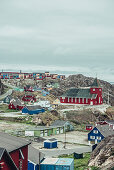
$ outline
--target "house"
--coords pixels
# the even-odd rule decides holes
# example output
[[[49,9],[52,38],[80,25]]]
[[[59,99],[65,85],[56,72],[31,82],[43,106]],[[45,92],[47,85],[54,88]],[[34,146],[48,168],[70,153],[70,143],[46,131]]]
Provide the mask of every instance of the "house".
[[[42,90],[42,95],[44,96],[49,95],[49,92],[48,91]]]
[[[22,109],[22,113],[27,113],[31,115],[36,114],[42,113],[45,112],[45,109],[38,105],[32,105],[30,106],[26,106]]]
[[[31,102],[29,101],[33,102],[36,102],[36,97],[34,95],[30,94],[25,94],[22,98],[22,100],[26,102]]]
[[[23,139],[18,137],[12,136],[8,134],[0,132],[0,166],[2,166],[4,170],[16,170],[20,169],[23,170],[27,170],[28,168],[28,145],[31,143]]]
[[[93,129],[93,125],[89,124],[86,125],[86,130],[90,130],[89,131]]]
[[[114,131],[114,120],[106,120],[106,122]]]
[[[105,121],[100,121],[96,123],[96,127],[98,125],[106,125],[108,123]]]
[[[28,170],[39,170],[39,165],[44,158],[45,155],[37,149],[33,148],[30,144],[28,147]]]
[[[72,124],[68,121],[61,120],[57,120],[51,124],[51,126],[60,127],[65,127],[63,128],[67,131],[71,131],[75,129],[74,128]],[[63,129],[62,128],[62,130],[63,130]]]
[[[40,100],[38,103],[34,103],[36,106],[36,104],[42,106],[40,107],[49,108],[51,107],[50,102],[51,101],[46,100],[48,101],[44,100]]]
[[[10,108],[8,109],[21,110],[22,110],[24,106],[18,98],[17,98],[12,101],[10,103],[8,107]]]
[[[45,126],[36,126],[38,127],[26,129],[25,132],[25,136],[30,136],[39,137],[43,137],[53,135],[64,133],[65,131],[64,127],[60,126],[47,126],[49,127]]]
[[[27,85],[24,87],[24,91],[33,92],[34,91],[32,87],[33,86]]]
[[[94,143],[96,144],[100,142],[101,142],[101,140],[108,136],[113,135],[114,135],[114,130],[108,125],[98,125],[92,129],[88,134],[88,138],[89,144],[91,143],[95,144]]]
[[[57,139],[53,138],[52,139],[48,139],[44,141],[44,148],[52,149],[53,148],[57,148],[57,143],[58,145]]]
[[[5,148],[1,148],[0,146],[0,169],[11,170],[11,169],[15,170],[19,170],[18,169],[15,164],[10,155]]]
[[[10,104],[11,100],[13,100],[13,97],[10,95],[9,95],[5,97],[3,101],[4,101],[4,103]]]
[[[74,159],[70,158],[47,158],[43,160],[40,165],[40,170],[74,170]]]
[[[96,78],[93,83],[90,87],[74,88],[72,88],[66,91],[67,92],[60,97],[60,102],[63,104],[79,104],[94,105],[99,105],[103,104],[102,92],[102,88],[101,88],[98,80],[96,79],[98,78]]]

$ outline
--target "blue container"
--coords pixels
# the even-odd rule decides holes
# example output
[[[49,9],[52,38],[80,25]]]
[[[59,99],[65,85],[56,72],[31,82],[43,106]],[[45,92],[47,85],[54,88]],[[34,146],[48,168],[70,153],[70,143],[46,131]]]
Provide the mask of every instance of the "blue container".
[[[40,170],[74,170],[74,159],[70,158],[46,158],[40,165]]]
[[[47,140],[45,141],[44,142],[44,148],[52,149],[53,148],[57,148],[57,141],[56,140],[54,141]]]

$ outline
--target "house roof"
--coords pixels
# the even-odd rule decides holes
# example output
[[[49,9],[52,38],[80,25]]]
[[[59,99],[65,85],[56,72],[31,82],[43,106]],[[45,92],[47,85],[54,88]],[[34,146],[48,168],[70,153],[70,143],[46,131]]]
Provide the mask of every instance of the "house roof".
[[[31,143],[27,141],[22,138],[18,137],[12,136],[8,134],[0,132],[0,147],[4,148],[9,152],[11,152],[18,149],[22,147],[30,144]]]
[[[22,105],[21,101],[19,99],[14,99],[16,100],[11,102],[14,106],[18,106],[16,105],[21,106]]]
[[[106,120],[107,123],[114,125],[114,120]]]
[[[3,156],[4,156],[4,157],[7,161],[9,165],[10,165],[13,170],[18,170],[18,169],[15,164],[11,157],[5,148],[0,148],[0,160],[1,160]]]
[[[43,142],[54,142],[58,140],[55,138],[50,138],[52,139],[47,139]]]
[[[91,87],[100,87],[100,83],[98,79],[96,78],[95,78],[93,83],[92,83]]]
[[[40,162],[44,157],[45,155],[37,149],[36,149],[30,145],[28,147],[28,160],[29,160],[34,163],[37,164],[39,164],[39,155],[40,157]]]
[[[4,99],[9,98],[10,100],[13,99],[12,95],[9,95],[5,97],[6,98]]]
[[[90,92],[90,88],[79,88],[81,89],[77,88],[70,88],[72,89],[67,90],[65,94],[64,93],[63,98],[65,96],[66,97],[70,97],[83,98],[96,98],[97,94],[91,94]]]
[[[96,127],[104,137],[105,137],[109,136],[114,135],[114,130],[108,125],[97,125]],[[94,129],[93,128],[93,130],[94,130]]]
[[[43,108],[39,105],[32,105],[30,106],[24,106],[29,110],[36,110],[41,109]]]
[[[64,126],[66,122],[69,122],[67,121],[61,120],[57,120],[55,121],[50,125],[53,126]]]

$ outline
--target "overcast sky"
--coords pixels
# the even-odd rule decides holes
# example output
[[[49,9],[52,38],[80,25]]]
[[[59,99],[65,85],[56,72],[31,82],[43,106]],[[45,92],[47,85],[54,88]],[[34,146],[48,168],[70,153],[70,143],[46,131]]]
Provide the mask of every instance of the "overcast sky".
[[[34,71],[45,70],[53,71],[70,74],[71,73],[81,73],[87,76],[97,76],[102,79],[110,81],[114,81],[114,0],[46,0],[0,0],[0,68],[5,70],[8,69],[10,70],[15,69],[22,69],[27,71],[32,70]]]

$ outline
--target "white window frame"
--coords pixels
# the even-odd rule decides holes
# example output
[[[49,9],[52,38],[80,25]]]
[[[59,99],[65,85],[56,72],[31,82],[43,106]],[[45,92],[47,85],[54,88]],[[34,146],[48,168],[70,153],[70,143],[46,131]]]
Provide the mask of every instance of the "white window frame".
[[[97,136],[97,140],[101,140],[101,136]]]
[[[93,133],[98,134],[98,130],[93,130]]]
[[[95,139],[95,136],[90,136],[90,139]]]
[[[92,90],[95,91],[95,89]]]

